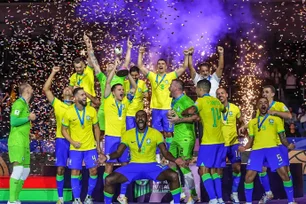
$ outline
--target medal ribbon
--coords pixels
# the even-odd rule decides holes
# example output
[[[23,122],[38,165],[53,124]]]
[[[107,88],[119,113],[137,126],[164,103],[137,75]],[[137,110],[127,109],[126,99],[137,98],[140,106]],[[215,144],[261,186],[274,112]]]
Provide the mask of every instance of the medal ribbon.
[[[80,86],[81,83],[84,77],[84,74],[82,75],[77,74],[76,77],[78,86]],[[82,77],[77,77],[80,76]]]
[[[211,80],[211,76],[210,74],[207,78],[208,82],[209,81]]]
[[[171,104],[171,108],[172,110],[174,106],[178,100],[184,96],[184,94],[182,94],[177,98],[173,98]]]
[[[136,139],[139,151],[140,150],[141,150],[143,143],[147,133],[148,129],[148,127],[146,127],[146,129],[140,143],[139,142],[138,130],[136,127]]]
[[[271,104],[268,108],[269,111],[275,103],[275,101],[271,101],[273,102]]]
[[[261,122],[260,121],[260,115],[258,118],[258,125],[257,123],[258,127],[258,130],[259,132],[264,122],[267,118],[269,115],[270,114],[266,114]]]
[[[117,101],[115,100],[116,105],[118,112],[118,116],[119,118],[122,117],[122,111],[123,107],[122,103],[119,105],[121,106],[119,106]]]
[[[208,93],[205,94],[201,97],[210,96],[210,94]]]
[[[228,116],[230,107],[230,103],[229,102],[227,106],[227,110],[226,114],[222,113],[223,115],[223,120],[226,121],[227,121]]]
[[[77,105],[74,106],[79,120],[82,127],[84,126],[85,116],[86,109],[84,106],[83,110],[82,119],[79,112],[79,111],[76,106]]]
[[[157,87],[156,88],[161,84],[166,76],[166,74],[163,75],[160,81],[158,81],[159,76],[157,73],[156,78]]]

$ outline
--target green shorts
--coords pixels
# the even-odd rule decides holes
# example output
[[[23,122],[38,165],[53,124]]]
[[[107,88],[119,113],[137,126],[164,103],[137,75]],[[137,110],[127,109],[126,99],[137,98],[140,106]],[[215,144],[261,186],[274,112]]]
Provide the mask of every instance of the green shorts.
[[[177,140],[173,139],[172,143],[170,145],[169,152],[176,158],[180,157],[184,159],[185,160],[192,159],[193,155],[194,145],[195,147],[195,142],[194,138],[190,139],[188,138],[184,138],[186,139]]]
[[[30,165],[30,151],[29,147],[12,146],[8,146],[8,150],[10,163],[18,162],[20,164],[24,166],[26,165]]]
[[[100,107],[98,111],[98,118],[100,130],[105,131],[105,121],[104,108],[102,108]]]

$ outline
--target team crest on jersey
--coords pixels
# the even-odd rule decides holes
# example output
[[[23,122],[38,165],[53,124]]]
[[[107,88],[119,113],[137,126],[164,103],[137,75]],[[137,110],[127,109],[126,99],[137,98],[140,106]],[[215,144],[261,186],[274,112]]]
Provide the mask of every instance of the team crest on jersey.
[[[20,112],[19,110],[15,110],[14,113],[15,115],[19,116]]]
[[[270,119],[269,122],[272,126],[274,124],[274,120],[272,119]]]
[[[148,145],[151,144],[151,139],[147,139],[146,142]]]
[[[177,107],[177,112],[181,111],[180,110],[180,107]]]
[[[86,118],[89,122],[90,119],[90,116],[88,115],[87,114]]]
[[[231,111],[229,111],[229,116],[233,116],[233,112]]]
[[[167,80],[165,80],[165,84],[169,84],[169,81]]]
[[[141,92],[141,88],[138,88],[138,92]]]

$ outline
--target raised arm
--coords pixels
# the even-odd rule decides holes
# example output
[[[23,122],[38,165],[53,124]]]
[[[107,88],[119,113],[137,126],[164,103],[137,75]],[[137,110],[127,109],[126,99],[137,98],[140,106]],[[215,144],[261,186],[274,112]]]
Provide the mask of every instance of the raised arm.
[[[88,66],[93,67],[93,62],[89,55],[89,51],[92,50],[93,50],[92,43],[90,39],[86,34],[86,32],[84,32],[83,38],[86,46],[88,57],[88,61],[87,59],[88,63]]]
[[[107,77],[106,85],[105,87],[104,96],[105,98],[109,96],[111,92],[111,82],[115,74],[115,69],[116,71],[117,66],[114,66],[113,69],[112,69]]]
[[[218,47],[219,59],[218,66],[216,70],[216,75],[219,77],[217,78],[221,78],[223,73],[224,65],[224,48],[220,46],[218,46]]]
[[[130,38],[128,36],[127,43],[127,50],[125,60],[123,65],[125,68],[129,68],[128,67],[130,63],[131,57],[131,50],[133,46],[132,42],[128,39]]]
[[[186,70],[188,66],[188,60],[189,54],[189,50],[184,50],[184,59],[183,66],[181,67],[174,72],[176,72],[178,77],[182,75]]]
[[[134,95],[137,88],[137,85],[135,81],[129,73],[128,76],[130,83],[132,87],[131,86],[130,92]]]
[[[51,90],[50,91],[51,87],[52,81],[53,80],[55,75],[56,75],[56,73],[60,71],[60,67],[54,67],[53,66],[52,71],[50,75],[45,83],[43,87],[43,91],[44,91],[49,102],[52,103],[54,99],[54,96]]]
[[[99,107],[101,105],[100,100],[96,97],[95,97],[90,94],[86,92],[85,91],[86,97],[88,97],[95,107]]]
[[[194,48],[192,47],[190,47],[189,50],[188,62],[188,66],[192,80],[194,80],[194,79],[196,75],[196,71],[193,65],[193,58]]]
[[[141,46],[139,47],[138,60],[138,67],[144,76],[147,76],[149,72],[143,65],[143,55],[145,51],[145,47]]]

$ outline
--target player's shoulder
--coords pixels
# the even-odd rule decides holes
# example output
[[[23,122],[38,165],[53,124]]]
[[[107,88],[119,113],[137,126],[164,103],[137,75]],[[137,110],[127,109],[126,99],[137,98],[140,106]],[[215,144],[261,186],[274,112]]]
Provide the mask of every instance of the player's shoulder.
[[[258,122],[257,119],[258,118],[254,118],[250,120],[249,125],[254,125]]]
[[[157,129],[150,127],[148,127],[148,134],[150,131],[150,134],[158,135],[161,134]]]
[[[282,111],[287,112],[289,111],[287,107],[283,102],[277,101],[275,103],[276,108],[277,106],[278,111]]]
[[[125,136],[134,135],[136,131],[136,128],[131,128],[133,129],[128,129],[130,130],[125,131],[123,135]]]
[[[16,107],[26,106],[26,103],[22,100],[24,99],[18,98],[13,104],[13,105],[11,106]]]
[[[77,73],[76,72],[74,73],[70,76],[70,79],[74,77],[76,77]]]
[[[239,107],[236,105],[232,103],[230,103],[230,106],[234,109],[232,110],[239,111],[240,111]]]

